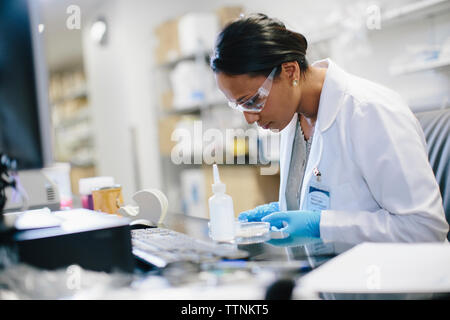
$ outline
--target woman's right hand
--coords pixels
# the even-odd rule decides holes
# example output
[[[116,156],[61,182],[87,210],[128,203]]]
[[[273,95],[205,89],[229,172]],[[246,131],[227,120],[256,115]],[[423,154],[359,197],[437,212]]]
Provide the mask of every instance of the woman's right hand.
[[[254,209],[242,212],[239,214],[238,219],[240,221],[259,222],[264,217],[272,213],[280,211],[279,210],[279,203],[277,202],[271,202],[271,203],[258,206]]]

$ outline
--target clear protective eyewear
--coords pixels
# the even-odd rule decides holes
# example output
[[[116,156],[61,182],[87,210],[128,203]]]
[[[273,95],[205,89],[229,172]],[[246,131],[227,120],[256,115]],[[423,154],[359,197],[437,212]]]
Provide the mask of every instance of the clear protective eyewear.
[[[229,101],[228,103],[231,108],[238,110],[242,112],[247,112],[258,113],[263,109],[266,102],[272,86],[273,81],[277,68],[276,66],[271,72],[262,85],[258,90],[256,94],[242,102],[242,103]]]

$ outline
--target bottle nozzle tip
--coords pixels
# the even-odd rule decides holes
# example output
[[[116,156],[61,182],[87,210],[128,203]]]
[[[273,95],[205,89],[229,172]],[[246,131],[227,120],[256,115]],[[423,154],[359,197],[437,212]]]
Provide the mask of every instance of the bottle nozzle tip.
[[[218,164],[213,164],[213,171],[214,183],[220,183],[220,178],[219,171],[217,165]]]

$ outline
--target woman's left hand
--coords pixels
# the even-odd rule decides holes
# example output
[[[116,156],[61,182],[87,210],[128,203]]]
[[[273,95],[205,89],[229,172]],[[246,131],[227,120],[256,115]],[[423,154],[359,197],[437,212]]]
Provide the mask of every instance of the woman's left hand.
[[[321,212],[305,211],[302,210],[298,211],[288,211],[276,212],[268,215],[262,219],[262,221],[271,223],[271,227],[275,227],[278,231],[282,231],[288,234],[293,237],[297,237],[320,238],[320,222]]]

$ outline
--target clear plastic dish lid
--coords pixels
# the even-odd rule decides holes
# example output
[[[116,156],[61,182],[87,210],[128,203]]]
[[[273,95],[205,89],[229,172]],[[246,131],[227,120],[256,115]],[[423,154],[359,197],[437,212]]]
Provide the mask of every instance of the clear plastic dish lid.
[[[287,237],[290,235],[280,230],[274,230],[270,228],[270,223],[266,222],[259,222],[235,221],[235,242],[239,244],[246,244],[263,242],[272,239],[282,239]],[[211,236],[210,231],[209,234]],[[208,225],[209,228],[209,222]]]
[[[263,237],[267,235],[269,235],[270,227],[270,223],[264,222],[244,222],[238,221],[236,222],[235,233],[235,237],[238,238],[246,238]]]
[[[238,221],[236,224],[236,233],[235,238],[244,240],[247,239],[256,239],[254,240],[266,238],[271,239],[283,239],[289,237],[289,234],[282,230],[277,229],[274,227],[270,228],[270,223],[266,222],[245,222]]]

